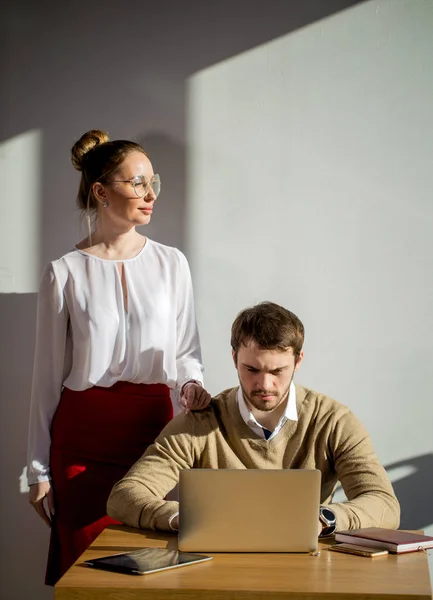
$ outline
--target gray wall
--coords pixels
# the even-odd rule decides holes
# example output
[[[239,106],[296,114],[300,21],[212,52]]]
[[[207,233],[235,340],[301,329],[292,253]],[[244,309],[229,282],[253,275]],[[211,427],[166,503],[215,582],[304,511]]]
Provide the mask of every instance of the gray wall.
[[[15,236],[10,237],[12,247],[0,257],[0,268],[9,269],[8,256],[23,249],[20,238],[38,231],[37,262],[41,266],[69,249],[81,235],[74,200],[78,179],[69,161],[70,146],[84,131],[95,127],[107,129],[113,137],[134,138],[145,145],[165,184],[156,214],[146,231],[149,236],[188,251],[197,281],[198,307],[206,356],[211,345],[209,315],[201,293],[205,283],[189,233],[196,222],[192,219],[190,202],[194,203],[194,158],[188,154],[187,112],[191,102],[189,77],[277,38],[285,36],[359,2],[347,0],[305,0],[301,2],[282,0],[222,0],[217,3],[194,0],[109,2],[21,2],[3,1],[0,37],[1,82],[0,165],[22,174],[24,166],[11,163],[10,144],[22,134],[38,132],[41,150],[35,160],[41,165],[39,190],[26,190],[25,179],[16,178],[16,189],[1,184],[1,213],[10,219],[0,220],[0,227],[11,226],[11,213],[17,205],[28,203],[28,211],[16,212]],[[1,407],[0,430],[2,485],[1,508],[4,519],[1,542],[0,593],[1,599],[50,598],[53,593],[42,584],[49,533],[28,505],[26,496],[19,493],[19,477],[25,462],[28,411],[34,339],[36,293],[14,293],[10,286],[0,297],[1,332],[0,341],[0,389]],[[210,385],[217,390],[227,381],[233,383],[232,371],[218,372],[218,358],[206,364]],[[329,381],[317,381],[325,392],[332,392],[344,365],[336,359],[329,364]],[[418,462],[417,473],[432,467],[428,451],[421,456],[402,456],[395,451],[398,462],[407,458]],[[401,491],[408,511],[415,515],[414,502],[404,485]],[[252,98],[262,83],[263,71],[257,73],[250,90]],[[250,251],[250,236],[240,246],[231,248],[232,253]],[[233,304],[221,318],[230,320],[237,305]],[[36,201],[39,205],[39,220],[30,219]],[[424,377],[424,363],[409,363]],[[386,416],[379,412],[376,440]],[[308,267],[311,278],[319,276],[313,263]],[[310,331],[318,330],[318,318],[307,325]],[[271,161],[274,177],[278,178],[280,166]],[[346,338],[338,340],[344,356]],[[305,316],[307,307],[299,306],[300,317]],[[225,362],[228,344],[221,348]],[[232,130],[232,142],[237,140],[236,129]],[[26,563],[26,577],[19,568]],[[293,305],[293,297],[286,297],[287,303]],[[312,336],[309,342],[312,354],[314,345]]]

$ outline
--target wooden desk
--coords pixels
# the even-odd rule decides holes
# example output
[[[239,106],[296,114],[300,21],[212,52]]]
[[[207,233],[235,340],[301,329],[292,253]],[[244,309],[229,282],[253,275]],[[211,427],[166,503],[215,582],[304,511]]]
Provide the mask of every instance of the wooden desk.
[[[122,526],[111,526],[104,531],[55,587],[55,600],[131,600],[135,599],[170,600],[180,599],[185,600],[259,600],[263,599],[340,600],[427,600],[432,598],[427,558],[424,552],[378,557],[373,559],[331,552],[327,550],[327,543],[321,543],[320,556],[316,557],[304,554],[213,554],[213,561],[144,576],[133,576],[95,570],[82,565],[83,560],[149,546],[154,547],[177,548],[177,536],[133,529]]]

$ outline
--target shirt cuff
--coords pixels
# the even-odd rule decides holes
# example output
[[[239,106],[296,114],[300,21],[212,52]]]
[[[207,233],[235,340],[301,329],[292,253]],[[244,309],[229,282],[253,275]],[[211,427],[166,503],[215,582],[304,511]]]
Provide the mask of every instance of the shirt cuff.
[[[34,474],[29,474],[29,472],[27,469],[27,482],[29,486],[39,483],[50,481],[51,479],[49,472],[44,474],[32,473]]]
[[[183,385],[189,381],[196,381],[203,385],[203,372],[199,369],[192,366],[192,368],[182,369],[178,369],[178,372],[176,380],[176,387],[179,391]]]

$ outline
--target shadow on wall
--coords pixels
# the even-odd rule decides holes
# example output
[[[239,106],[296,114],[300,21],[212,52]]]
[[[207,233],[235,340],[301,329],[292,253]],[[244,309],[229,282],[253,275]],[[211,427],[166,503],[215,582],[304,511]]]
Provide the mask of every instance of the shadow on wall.
[[[185,232],[187,212],[186,201],[186,151],[184,145],[162,133],[154,132],[143,137],[137,136],[136,140],[149,154],[155,173],[159,173],[162,182],[160,195],[155,205],[155,211],[149,224],[140,230],[143,234],[158,242],[185,250]]]
[[[394,489],[401,506],[401,516],[400,529],[424,529],[433,524],[433,452],[397,462],[386,466],[387,471],[393,480],[391,470],[404,469],[408,474],[393,482]]]
[[[3,433],[0,437],[0,468],[4,483],[0,497],[0,510],[2,515],[6,515],[2,523],[2,540],[7,542],[7,553],[3,552],[0,564],[0,599],[11,600],[29,598],[44,600],[52,597],[52,591],[44,586],[43,580],[49,541],[49,530],[29,504],[27,494],[19,494],[20,486],[19,477],[26,462],[26,453],[29,403],[35,338],[36,294],[0,294],[0,312],[2,319],[0,354],[0,421],[3,425]],[[23,577],[22,565],[30,566],[31,575]]]

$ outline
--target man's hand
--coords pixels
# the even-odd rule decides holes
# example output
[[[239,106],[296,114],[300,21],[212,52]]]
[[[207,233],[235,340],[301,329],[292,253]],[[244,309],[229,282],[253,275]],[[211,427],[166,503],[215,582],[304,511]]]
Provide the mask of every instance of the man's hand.
[[[51,517],[54,513],[54,504],[53,493],[50,482],[46,480],[46,482],[37,483],[30,486],[29,497],[29,501],[46,524],[51,527]],[[44,503],[45,498],[47,498],[48,514],[47,512]]]
[[[184,384],[182,390],[180,401],[181,405],[184,409],[186,415],[192,410],[201,410],[207,407],[211,400],[211,396],[200,384],[191,381]]]

